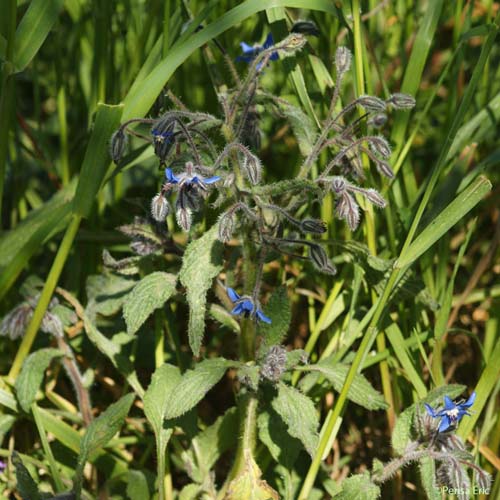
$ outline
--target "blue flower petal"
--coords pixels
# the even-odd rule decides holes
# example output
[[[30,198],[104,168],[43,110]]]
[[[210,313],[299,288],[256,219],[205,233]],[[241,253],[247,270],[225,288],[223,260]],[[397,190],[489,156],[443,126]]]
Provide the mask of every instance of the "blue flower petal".
[[[272,322],[270,318],[265,315],[264,314],[261,310],[257,310],[256,315],[258,319],[268,324],[271,324]]]
[[[226,291],[227,291],[228,296],[232,302],[236,302],[239,298],[240,300],[240,295],[233,289],[231,287],[227,287]]]
[[[444,401],[445,405],[444,406],[445,410],[451,410],[455,408],[456,406],[454,402],[447,396],[444,396]]]
[[[452,424],[451,420],[448,416],[444,416],[441,420],[438,430],[438,432],[445,432]]]
[[[171,184],[176,184],[180,181],[179,180],[173,173],[172,169],[168,168],[166,168],[165,171],[165,176],[168,182],[173,183]]]
[[[425,403],[424,402],[425,409],[426,407],[427,412],[431,417],[436,418],[438,415],[437,416],[436,412],[429,404]]]
[[[211,184],[216,182],[220,180],[222,178],[219,176],[213,176],[211,177],[206,178],[202,181],[206,184]]]
[[[241,303],[243,310],[250,313],[253,312],[254,309],[254,305],[252,301],[248,299],[247,299],[242,302]]]
[[[244,312],[243,304],[241,303],[239,303],[232,309],[231,314],[235,315],[239,315]]]
[[[269,33],[267,36],[265,41],[264,42],[263,46],[265,49],[269,48],[274,45],[274,41],[272,33]]]
[[[252,46],[251,46],[244,42],[240,42],[240,46],[244,54],[249,54],[255,52],[256,49]]]
[[[459,406],[467,408],[471,407],[474,403],[476,398],[476,392],[474,391],[466,402],[459,405]]]

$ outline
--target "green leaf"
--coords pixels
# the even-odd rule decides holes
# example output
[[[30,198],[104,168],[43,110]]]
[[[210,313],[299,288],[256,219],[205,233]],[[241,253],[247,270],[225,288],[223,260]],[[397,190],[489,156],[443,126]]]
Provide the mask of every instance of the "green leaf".
[[[339,500],[374,500],[380,497],[380,488],[370,480],[369,472],[366,472],[362,474],[357,474],[349,477],[342,482],[342,492],[334,498]]]
[[[202,361],[192,370],[188,370],[182,377],[175,387],[169,388],[165,397],[169,400],[165,414],[165,418],[169,419],[176,418],[182,415],[198,404],[206,394],[223,376],[226,370],[234,364],[222,358],[215,358]]]
[[[123,105],[112,106],[103,104],[98,104],[94,126],[85,154],[80,173],[80,176],[73,203],[73,212],[83,217],[89,217],[96,196],[99,191],[110,161],[108,143],[110,138],[114,131],[118,128],[123,109]]]
[[[137,282],[134,278],[125,277],[110,273],[96,275],[92,275],[87,278],[86,289],[87,296],[89,303],[86,310],[108,316],[115,314],[122,308],[127,296],[131,291]]]
[[[121,353],[121,344],[118,342],[113,340],[121,334],[114,335],[113,339],[109,339],[102,334],[93,324],[85,314],[83,318],[85,331],[88,337],[103,354],[108,357],[117,370],[124,376],[140,398],[144,396],[144,391],[135,371],[130,359]]]
[[[181,283],[187,288],[187,299],[189,306],[189,320],[188,333],[190,346],[194,355],[198,357],[200,350],[205,328],[206,296],[208,290],[211,286],[213,280],[219,273],[222,268],[222,254],[223,246],[221,242],[217,240],[217,225],[215,225],[200,238],[190,243],[185,252],[179,276]]]
[[[224,500],[241,500],[245,499],[252,500],[278,500],[280,495],[265,481],[261,479],[262,472],[258,466],[250,453],[245,455],[245,465],[242,473],[229,483]]]
[[[156,309],[160,308],[174,293],[177,279],[174,275],[163,272],[153,272],[136,284],[131,293],[127,295],[124,302],[123,311],[124,318],[127,325],[127,332],[131,335],[137,332],[140,327],[153,312]]]
[[[173,429],[164,427],[164,421],[170,396],[174,391],[181,378],[180,370],[174,366],[169,364],[165,364],[158,367],[155,371],[152,377],[151,382],[144,396],[144,412],[154,431],[157,441],[158,455],[164,454],[169,439],[172,433]]]
[[[305,395],[297,389],[280,382],[278,386],[278,393],[272,402],[272,407],[280,416],[287,426],[289,435],[300,440],[309,454],[313,457],[318,444],[318,433],[317,431],[319,423],[317,414],[313,402]]]
[[[16,31],[14,50],[14,63],[17,71],[22,71],[28,65],[40,48],[52,28],[58,17],[65,0],[32,0]]]
[[[97,418],[91,422],[82,439],[79,458],[75,474],[75,486],[74,488],[78,498],[81,491],[83,471],[84,466],[90,455],[101,450],[121,428],[135,398],[135,394],[131,393],[124,396],[119,400],[111,405]]]
[[[218,304],[210,304],[208,307],[208,313],[213,319],[217,321],[222,325],[228,328],[236,333],[240,333],[240,325],[236,319],[232,316],[228,310]]]
[[[43,244],[66,227],[71,211],[71,200],[77,182],[72,182],[62,189],[48,201],[40,207],[34,210],[13,229],[4,233],[0,239],[0,300],[7,293],[32,256],[43,248]]]
[[[385,401],[382,394],[375,390],[367,379],[362,374],[357,374],[349,390],[347,397],[355,403],[367,409],[372,410],[384,409],[389,406]],[[350,368],[350,365],[338,363],[332,365],[332,361],[328,358],[316,364],[303,367],[304,370],[311,371],[316,371],[322,374],[332,385],[337,392],[341,391]]]
[[[259,432],[259,438],[266,446],[276,462],[283,465],[288,469],[292,469],[293,466],[302,448],[301,442],[297,439],[290,436],[284,422],[276,412],[271,409],[260,414],[257,421]]]
[[[392,433],[391,440],[392,446],[395,452],[399,455],[403,455],[411,438],[416,407],[413,405],[407,408],[398,416]]]
[[[315,143],[316,137],[316,127],[311,118],[304,113],[301,109],[291,105],[280,103],[279,110],[285,115],[291,126],[298,143],[301,154],[305,157],[310,154]]]
[[[126,494],[130,500],[149,500],[150,496],[148,484],[147,479],[144,473],[140,471],[134,470],[129,470],[127,477],[127,485]]]
[[[417,259],[469,212],[492,188],[491,182],[483,176],[481,176],[454,199],[415,239],[404,254],[397,260],[395,265],[401,269],[411,264]]]
[[[264,349],[276,344],[280,344],[287,335],[291,319],[291,308],[289,299],[287,294],[287,290],[285,286],[281,286],[275,289],[268,302],[265,308],[265,313],[272,319],[272,324],[263,324],[259,326],[263,336],[263,340],[260,351],[264,354]]]
[[[24,465],[19,455],[16,451],[13,451],[12,456],[12,462],[16,470],[17,488],[18,492],[23,499],[24,500],[42,500],[42,496],[38,490],[37,485],[31,476],[28,470]]]
[[[419,460],[419,465],[420,479],[426,493],[428,500],[441,500],[442,498],[441,490],[436,483],[435,473],[436,473],[435,465],[435,461],[430,457],[424,457]]]
[[[218,418],[215,422],[193,438],[191,447],[187,454],[194,467],[189,474],[192,479],[200,484],[209,479],[210,471],[220,456],[226,451],[235,447],[237,443],[239,418],[237,408],[230,408],[224,415]]]
[[[21,407],[24,411],[29,412],[32,404],[35,400],[36,394],[40,387],[43,380],[44,374],[49,365],[54,358],[62,357],[64,355],[60,350],[52,348],[45,348],[32,353],[24,362],[20,373],[15,383],[17,397]]]

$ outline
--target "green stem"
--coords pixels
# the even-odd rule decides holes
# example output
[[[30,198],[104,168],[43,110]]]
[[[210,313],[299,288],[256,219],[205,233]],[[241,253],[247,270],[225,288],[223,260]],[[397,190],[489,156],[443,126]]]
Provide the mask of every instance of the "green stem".
[[[80,215],[74,215],[66,231],[46,280],[45,284],[34,312],[17,353],[8,376],[11,381],[14,381],[19,373],[23,362],[28,355],[48,306],[51,299],[72,246],[75,237],[78,231],[81,219]]]
[[[258,400],[255,393],[249,393],[243,395],[239,406],[240,418],[240,437],[233,466],[226,480],[224,485],[217,496],[217,500],[222,500],[231,481],[243,473],[246,467],[248,456],[253,456],[256,443],[256,436],[257,414]]]
[[[42,446],[45,454],[49,463],[57,494],[66,490],[61,479],[57,465],[48,441],[41,417],[39,411],[37,404],[33,403],[31,407],[32,412],[39,434]]]
[[[15,75],[13,61],[16,25],[17,0],[8,0],[6,7],[7,30],[6,37],[6,59],[2,68],[2,78],[0,96],[0,122],[2,125],[0,128],[0,229],[2,226],[2,206],[7,156],[8,146],[9,128],[12,108],[14,101],[14,81]]]
[[[158,500],[166,500],[165,489],[165,460],[166,450],[162,448],[162,444],[160,438],[158,434],[156,441],[157,455],[157,469],[158,493]]]
[[[155,313],[155,364],[156,368],[164,364],[164,343],[163,320],[163,316],[162,311],[157,310]]]
[[[322,459],[324,453],[328,444],[332,442],[339,427],[335,425],[342,413],[347,399],[347,395],[356,375],[358,374],[363,364],[367,354],[373,344],[378,333],[378,325],[383,313],[391,291],[400,273],[400,269],[395,267],[392,272],[382,294],[378,300],[374,314],[366,333],[361,342],[347,376],[343,387],[338,397],[330,418],[328,419],[321,433],[322,437],[312,463],[310,467],[299,495],[299,500],[307,500],[317,475]]]

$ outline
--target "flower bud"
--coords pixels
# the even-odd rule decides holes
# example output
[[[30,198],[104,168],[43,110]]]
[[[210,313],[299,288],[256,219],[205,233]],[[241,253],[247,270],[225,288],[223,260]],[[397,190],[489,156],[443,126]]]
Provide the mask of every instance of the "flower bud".
[[[291,55],[297,51],[303,48],[307,42],[307,40],[302,34],[298,33],[291,33],[290,35],[276,45],[275,48],[279,50],[281,55],[282,52],[284,52],[288,55]]]
[[[343,74],[349,71],[351,65],[352,57],[352,52],[346,47],[342,46],[337,48],[335,55],[335,66],[338,74]]]
[[[313,219],[305,219],[300,222],[300,228],[302,232],[307,233],[318,234],[322,234],[326,232],[327,228],[325,222],[321,220]]]
[[[189,208],[183,207],[178,206],[176,210],[176,216],[177,224],[185,231],[189,231],[192,223],[192,212]]]
[[[385,138],[381,136],[377,136],[379,137],[374,137],[370,139],[369,144],[370,148],[374,153],[383,157],[384,158],[389,158],[391,155],[391,150],[390,146]]]
[[[379,172],[386,177],[390,179],[394,179],[394,173],[391,168],[389,164],[385,161],[379,159],[376,163],[376,167]]]
[[[151,215],[155,221],[159,222],[163,222],[169,213],[170,211],[170,207],[168,201],[162,193],[158,193],[158,194],[154,196],[151,202]]]
[[[310,244],[310,257],[315,267],[320,271],[327,274],[334,275],[338,272],[329,259],[325,251],[321,246],[314,244]]]
[[[385,208],[387,204],[386,200],[374,189],[370,188],[363,191],[364,196],[373,204],[381,208]]]
[[[390,104],[395,107],[393,108],[406,110],[411,109],[415,106],[416,102],[414,97],[408,94],[400,93],[393,93],[387,101]]]
[[[284,347],[279,345],[275,345],[270,348],[265,358],[260,372],[262,377],[267,379],[273,382],[278,382],[285,369],[287,358],[287,352]]]
[[[121,159],[126,148],[128,144],[128,137],[125,133],[123,129],[119,129],[115,131],[111,137],[110,146],[110,155],[113,161],[116,163]]]
[[[160,119],[152,129],[151,132],[153,139],[154,152],[162,164],[165,163],[169,153],[175,143],[174,138],[175,121],[169,119]]]
[[[377,113],[377,114],[373,116],[367,121],[368,125],[373,127],[376,128],[380,128],[384,126],[386,124],[387,120],[387,115],[384,113]]]
[[[347,185],[346,180],[342,177],[333,177],[332,182],[332,188],[334,192],[338,195],[342,194],[346,189]]]
[[[361,95],[357,100],[358,104],[364,107],[367,111],[380,113],[386,111],[386,102],[381,99],[377,97],[373,96],[365,95]]]
[[[226,243],[230,241],[234,232],[236,222],[234,212],[230,211],[231,212],[226,212],[221,214],[219,218],[218,229],[218,237],[221,242]]]
[[[260,161],[258,157],[250,152],[245,154],[245,158],[242,165],[242,168],[248,178],[253,185],[255,185],[259,183],[261,179],[262,166]]]
[[[353,231],[358,227],[360,219],[359,211],[359,207],[354,198],[348,193],[345,191],[337,201],[335,212],[338,218],[346,220],[350,229]]]

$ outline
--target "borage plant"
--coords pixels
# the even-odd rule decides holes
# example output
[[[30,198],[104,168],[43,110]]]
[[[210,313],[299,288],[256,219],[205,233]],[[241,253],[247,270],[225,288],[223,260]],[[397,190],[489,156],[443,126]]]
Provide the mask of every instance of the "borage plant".
[[[332,277],[338,270],[331,257],[334,248],[342,250],[341,265],[350,258],[350,251],[367,259],[368,251],[363,245],[324,238],[332,228],[315,215],[324,204],[353,231],[359,227],[362,209],[371,205],[383,209],[387,203],[378,190],[364,183],[380,174],[380,184],[393,177],[390,145],[381,133],[390,113],[413,108],[413,97],[395,92],[387,100],[365,94],[345,102],[341,91],[343,80],[350,70],[352,53],[344,46],[337,49],[334,62],[336,77],[333,95],[319,132],[310,118],[287,101],[268,92],[261,84],[261,75],[306,45],[306,37],[296,32],[275,44],[270,36],[262,46],[243,45],[240,60],[250,65],[241,79],[231,59],[227,58],[234,87],[221,87],[218,95],[222,117],[187,109],[181,101],[170,94],[173,107],[156,118],[128,119],[112,136],[110,147],[111,158],[119,164],[130,144],[150,143],[164,175],[158,193],[151,197],[150,218],[138,218],[118,229],[131,239],[132,256],[117,261],[108,251],[103,254],[105,273],[88,279],[86,308],[65,290],[56,289],[61,304],[54,302],[44,318],[44,330],[56,337],[59,349],[44,349],[27,359],[17,385],[23,409],[40,419],[29,374],[33,366],[40,377],[52,359],[63,359],[63,365],[73,383],[86,430],[82,440],[73,485],[75,498],[87,497],[85,483],[95,480],[84,467],[119,430],[136,396],[155,437],[157,471],[156,486],[160,500],[173,497],[172,468],[184,472],[179,499],[240,499],[296,498],[309,456],[317,455],[319,438],[319,405],[326,392],[342,390],[352,358],[347,351],[309,362],[310,347],[288,350],[283,343],[290,326],[295,289],[318,272]],[[388,464],[376,463],[372,473],[344,480],[344,499],[365,490],[375,497],[381,492],[378,486],[409,462],[419,462],[431,476],[453,485],[466,483],[464,467],[475,469],[484,486],[489,480],[466,455],[463,443],[448,433],[448,419],[463,415],[468,404],[451,408],[448,402],[444,409],[422,414],[412,407],[411,418],[398,420],[395,436],[408,441],[394,446],[401,456]],[[81,323],[89,339],[109,359],[134,391],[107,408],[97,419],[92,418],[88,384],[64,335],[64,328]],[[263,110],[276,119],[289,121],[304,157],[302,164],[286,170],[298,175],[278,182],[267,182],[266,168],[259,156],[261,137],[259,122]],[[388,408],[384,399],[363,375],[357,374],[347,397],[369,411]],[[13,337],[29,322],[40,284],[31,283],[24,302],[3,320],[2,329]],[[224,390],[224,375],[236,402],[209,425],[204,418],[203,401],[209,390]],[[141,355],[154,357],[156,368],[146,389],[133,367]],[[191,356],[182,349],[186,303],[189,309],[187,334]],[[154,323],[155,347],[139,340]],[[217,324],[234,335],[228,344],[219,339]],[[15,457],[18,477],[30,477],[19,457]],[[143,471],[129,471],[129,480],[147,481]],[[414,417],[421,434],[409,442]],[[136,417],[137,432],[146,433],[145,422]],[[308,498],[321,498],[322,492],[313,489]],[[433,417],[439,417],[438,428],[432,428]],[[202,346],[206,336],[211,337],[206,348]],[[442,463],[435,474],[434,461]],[[168,444],[174,452],[166,454]]]
[[[164,477],[163,458],[167,436],[189,435],[183,422],[228,369],[234,372],[233,385],[237,405],[191,441],[191,446],[183,452],[184,468],[194,483],[187,487],[193,496],[204,492],[207,498],[278,498],[278,493],[262,479],[255,455],[264,453],[261,447],[256,448],[257,436],[277,463],[277,486],[287,499],[298,485],[294,465],[303,449],[312,457],[317,449],[319,420],[314,397],[321,379],[327,380],[326,389],[341,390],[349,365],[329,359],[308,365],[308,353],[301,349],[287,351],[283,344],[291,317],[287,274],[301,273],[316,271],[335,276],[336,268],[329,256],[331,240],[320,239],[328,227],[322,220],[308,215],[328,197],[333,197],[335,215],[354,231],[360,223],[360,206],[369,203],[381,208],[387,203],[375,188],[361,186],[367,175],[368,161],[385,178],[394,177],[388,161],[392,149],[380,132],[391,110],[413,108],[413,97],[396,93],[386,100],[363,94],[347,104],[340,104],[342,83],[351,66],[351,52],[340,46],[335,55],[336,84],[327,115],[317,135],[309,117],[288,102],[265,91],[260,79],[271,63],[294,54],[307,43],[303,35],[294,33],[275,45],[269,36],[263,46],[241,45],[249,70],[241,80],[229,60],[236,87],[218,95],[223,114],[222,118],[186,109],[177,98],[172,99],[177,108],[165,112],[157,119],[132,119],[122,124],[113,137],[111,148],[113,159],[119,162],[131,134],[151,143],[165,175],[160,190],[151,200],[151,223],[137,221],[125,231],[137,241],[157,242],[157,236],[165,232],[165,221],[172,213],[178,226],[187,233],[188,245],[176,245],[175,253],[153,246],[150,252],[141,251],[137,257],[107,264],[114,273],[151,272],[151,257],[164,256],[161,268],[142,277],[124,301],[124,315],[129,334],[135,333],[147,316],[177,292],[184,292],[189,308],[188,340],[194,357],[192,369],[182,373],[179,366],[160,362],[144,398],[145,412],[157,435],[158,477]],[[266,184],[266,169],[258,155],[260,137],[258,109],[264,109],[275,117],[289,119],[305,157],[296,177]],[[235,331],[240,348],[228,353],[232,359],[218,357],[201,360],[206,314]],[[387,408],[384,399],[362,375],[358,375],[349,398],[370,410]],[[212,467],[222,451],[235,445],[236,453],[232,467],[222,481],[213,475]],[[320,172],[316,166],[320,154],[330,158]],[[207,293],[211,289],[218,300],[207,306]],[[310,373],[298,383],[293,370]]]

